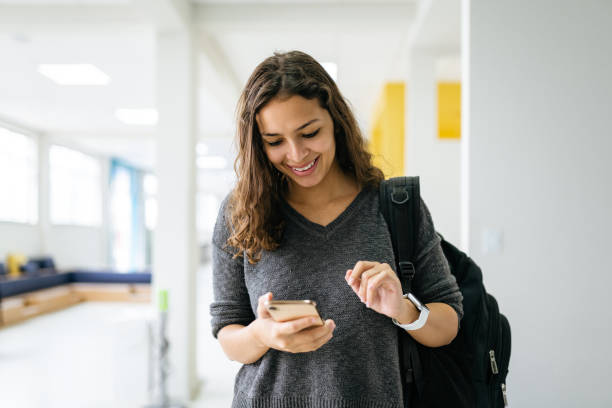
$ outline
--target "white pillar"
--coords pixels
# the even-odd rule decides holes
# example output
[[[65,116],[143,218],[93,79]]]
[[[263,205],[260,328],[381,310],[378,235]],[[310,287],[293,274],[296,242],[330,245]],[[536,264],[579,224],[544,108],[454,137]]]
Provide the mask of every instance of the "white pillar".
[[[193,34],[189,25],[160,30],[157,35],[157,108],[159,112],[156,171],[158,182],[158,221],[154,236],[153,271],[154,303],[157,304],[158,289],[167,289],[169,293],[168,316],[168,336],[170,343],[171,374],[169,380],[169,393],[171,397],[180,399],[184,402],[191,398],[197,387],[196,365],[195,294],[196,250],[195,189],[195,91],[196,87],[194,63]]]
[[[38,146],[39,150],[38,159],[38,180],[39,186],[38,195],[39,193],[38,201],[39,205],[38,214],[39,214],[38,221],[40,236],[40,254],[47,255],[51,255],[49,246],[50,234],[50,197],[49,192],[50,178],[49,155],[49,137],[44,134],[38,134]]]
[[[608,352],[612,330],[610,242],[612,230],[612,162],[609,157],[612,150],[610,102],[612,95],[612,24],[612,2],[591,0],[575,1],[534,1],[530,2],[471,0],[466,4],[470,33],[464,37],[464,57],[469,59],[469,112],[470,255],[482,267],[486,287],[496,298],[512,326],[512,353],[507,388],[510,407],[612,407],[609,368],[612,364],[612,355]]]
[[[460,143],[455,140],[442,140],[438,139],[437,110],[437,79],[436,70],[438,57],[436,53],[422,50],[412,50],[410,58],[407,92],[407,114],[406,118],[407,140],[405,144],[406,175],[418,175],[421,179],[421,193],[433,216],[435,227],[448,240],[458,245],[460,237]]]
[[[470,120],[471,116],[470,89],[471,89],[470,70],[470,0],[462,0],[461,5],[461,82],[462,86],[461,93],[461,154],[461,177],[460,198],[461,202],[460,209],[460,247],[465,253],[470,253],[470,156],[469,152],[470,144]]]
[[[412,52],[410,56],[408,82],[406,95],[407,123],[407,140],[405,144],[405,167],[407,175],[422,175],[428,158],[424,155],[428,139],[435,138],[435,120],[436,116],[435,109],[436,105],[435,92],[435,56],[423,52]]]
[[[111,253],[111,226],[110,203],[111,198],[110,193],[110,158],[104,158],[101,162],[101,170],[102,174],[101,179],[102,185],[101,189],[102,201],[102,225],[99,232],[102,236],[101,242],[102,248],[101,252],[100,265],[103,265],[108,268],[113,268]]]

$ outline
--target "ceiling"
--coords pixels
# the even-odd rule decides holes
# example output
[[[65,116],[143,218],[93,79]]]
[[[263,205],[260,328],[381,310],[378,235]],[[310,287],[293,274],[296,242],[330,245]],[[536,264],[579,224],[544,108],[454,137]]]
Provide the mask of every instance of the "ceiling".
[[[93,153],[118,156],[144,167],[153,167],[155,159],[154,126],[126,126],[115,118],[114,111],[119,108],[156,108],[155,35],[159,20],[151,10],[153,6],[173,7],[171,0],[0,0],[0,50],[3,56],[0,68],[0,121],[77,145]],[[234,107],[240,91],[254,67],[275,50],[301,49],[322,62],[335,62],[338,66],[338,85],[353,106],[360,125],[367,133],[371,112],[385,80],[405,79],[411,42],[433,47],[442,41],[458,39],[458,25],[433,29],[422,11],[424,4],[430,10],[435,9],[436,1],[396,0],[309,1],[291,0],[198,0],[192,2],[190,18],[194,21],[198,56],[198,137],[214,146],[229,142],[233,134]],[[59,86],[37,73],[37,65],[43,63],[93,63],[112,78],[109,86]],[[414,27],[424,25],[427,39],[414,34]],[[459,11],[440,6],[442,14],[451,14],[450,22]],[[446,71],[456,71],[459,64],[451,62],[444,65]],[[230,149],[222,148],[220,154],[231,155]]]

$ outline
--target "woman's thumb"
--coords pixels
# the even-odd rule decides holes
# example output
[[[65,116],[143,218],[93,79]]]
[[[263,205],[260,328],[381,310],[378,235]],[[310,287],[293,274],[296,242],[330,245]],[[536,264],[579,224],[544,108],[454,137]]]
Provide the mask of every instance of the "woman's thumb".
[[[267,293],[259,297],[258,306],[258,313],[259,317],[263,318],[267,318],[271,317],[265,305],[265,302],[271,300],[273,296],[274,295],[270,292]]]

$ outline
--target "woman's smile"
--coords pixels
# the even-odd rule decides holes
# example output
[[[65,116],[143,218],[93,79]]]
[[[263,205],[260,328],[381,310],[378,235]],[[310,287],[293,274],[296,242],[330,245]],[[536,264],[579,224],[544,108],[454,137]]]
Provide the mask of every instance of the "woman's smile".
[[[312,174],[315,170],[317,166],[319,158],[318,157],[306,165],[302,167],[294,166],[288,166],[294,173],[295,174],[301,177],[306,176]]]

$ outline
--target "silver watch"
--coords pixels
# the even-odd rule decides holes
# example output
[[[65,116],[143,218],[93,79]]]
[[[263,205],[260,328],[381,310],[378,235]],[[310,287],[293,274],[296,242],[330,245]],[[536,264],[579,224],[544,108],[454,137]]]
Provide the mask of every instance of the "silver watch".
[[[407,324],[402,324],[398,322],[395,318],[392,319],[393,323],[402,328],[409,331],[421,329],[426,323],[428,318],[429,312],[429,308],[425,305],[420,302],[411,292],[406,294],[402,297],[411,301],[420,312],[419,316],[417,320],[411,323]]]

